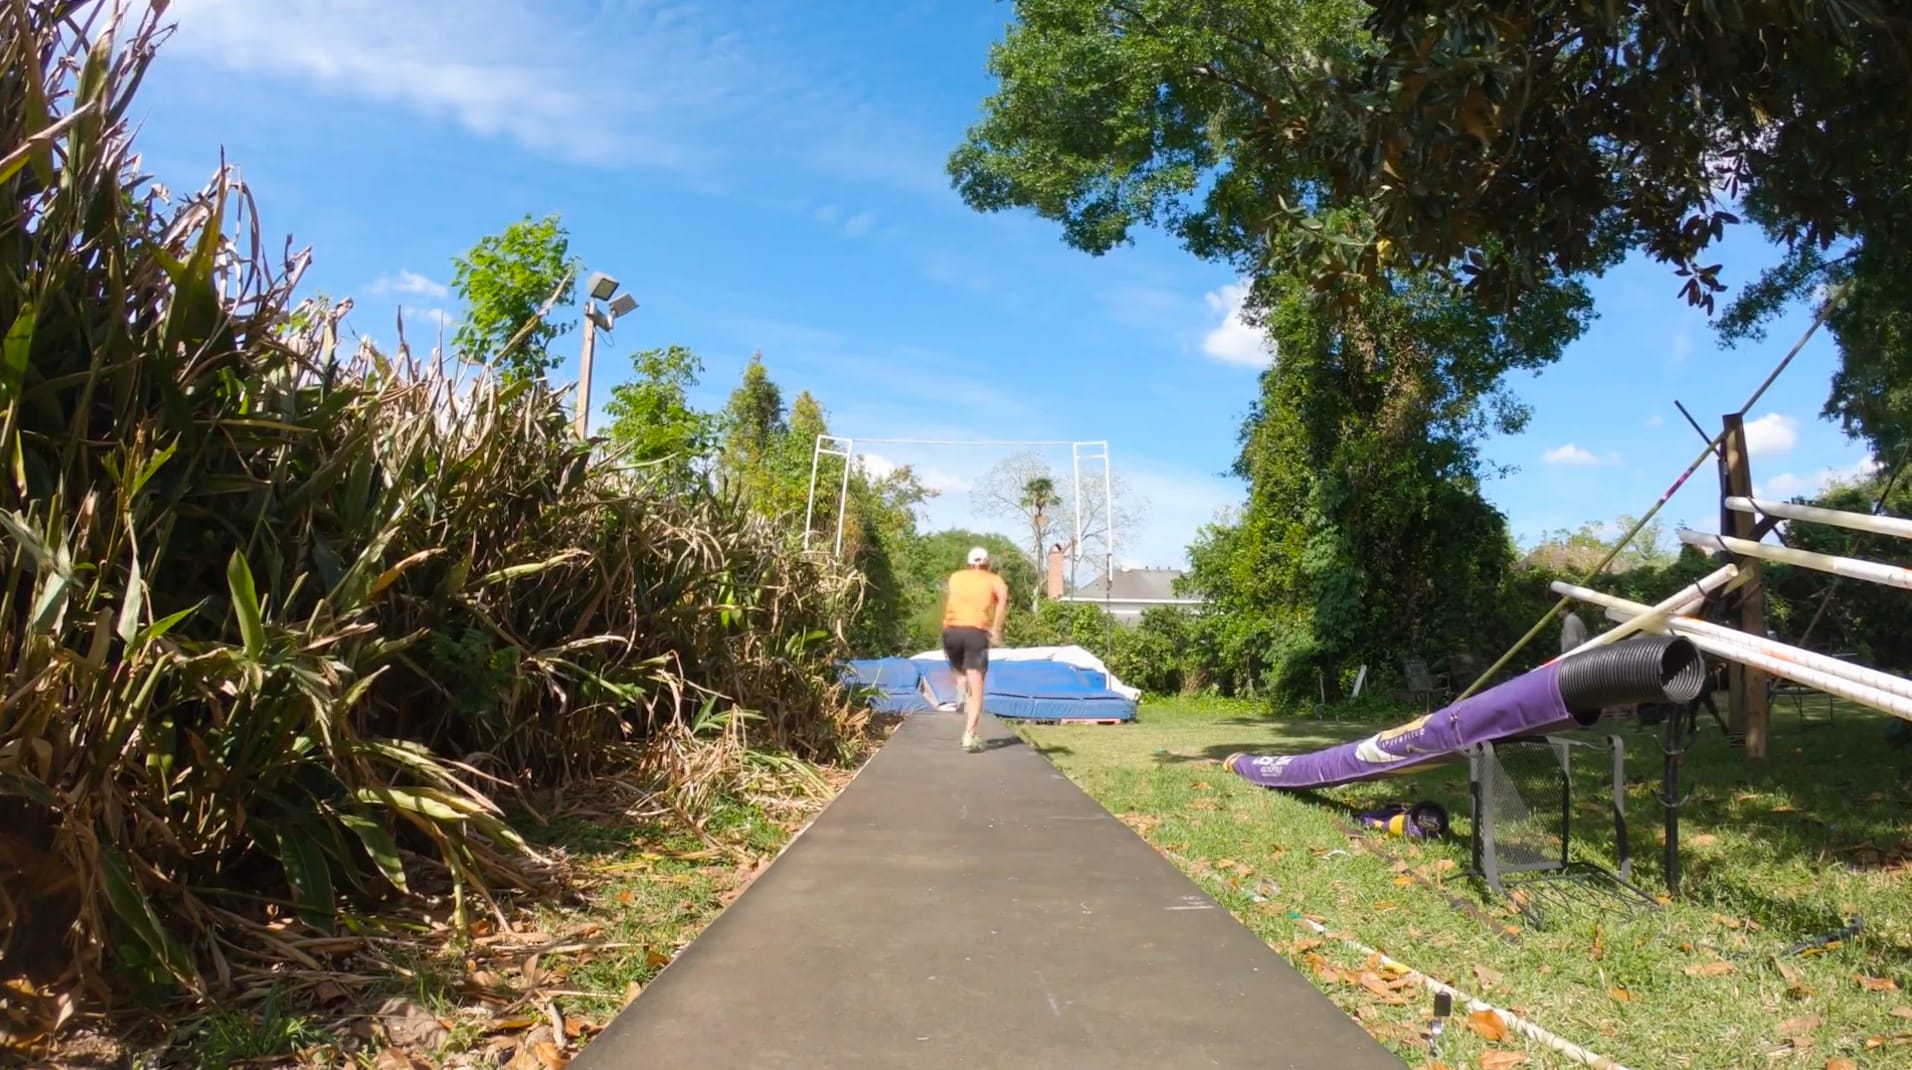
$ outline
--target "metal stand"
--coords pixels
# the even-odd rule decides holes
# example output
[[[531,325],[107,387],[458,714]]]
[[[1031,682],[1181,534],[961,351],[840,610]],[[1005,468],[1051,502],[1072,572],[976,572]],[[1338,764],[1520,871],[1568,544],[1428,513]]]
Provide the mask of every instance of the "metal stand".
[[[1625,811],[1625,745],[1620,735],[1607,735],[1602,742],[1556,735],[1512,737],[1467,748],[1473,833],[1472,870],[1496,893],[1510,898],[1535,927],[1546,928],[1552,915],[1585,907],[1606,913],[1623,915],[1658,905],[1632,883]],[[1614,824],[1618,873],[1573,858],[1571,753],[1576,748],[1610,752],[1612,774],[1610,810]],[[1559,815],[1554,824],[1529,810],[1517,787],[1499,760],[1501,750],[1544,747],[1556,759]]]

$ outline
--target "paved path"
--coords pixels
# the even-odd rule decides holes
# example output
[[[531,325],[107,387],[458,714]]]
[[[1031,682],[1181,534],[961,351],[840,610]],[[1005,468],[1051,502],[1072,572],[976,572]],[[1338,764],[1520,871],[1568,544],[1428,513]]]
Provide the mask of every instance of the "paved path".
[[[573,1070],[960,1068],[1167,1070],[1200,1067],[1314,1070],[1400,1070],[1404,1067],[1276,954],[1135,835],[989,717],[983,724],[992,749],[973,755],[959,750],[960,719],[952,714],[922,714],[908,719],[825,813],[572,1064]]]

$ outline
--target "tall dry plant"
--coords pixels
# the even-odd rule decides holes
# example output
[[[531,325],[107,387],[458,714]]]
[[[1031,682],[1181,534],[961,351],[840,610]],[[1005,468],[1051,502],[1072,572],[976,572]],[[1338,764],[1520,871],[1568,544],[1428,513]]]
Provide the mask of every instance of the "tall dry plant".
[[[306,256],[267,252],[251,197],[229,167],[177,205],[137,169],[125,117],[163,32],[163,3],[135,17],[102,0],[0,0],[0,531],[0,926],[6,968],[45,984],[205,994],[231,983],[239,959],[298,959],[298,950],[264,923],[327,929],[428,879],[448,887],[458,925],[530,853],[495,801],[501,792],[629,767],[659,778],[693,805],[721,762],[747,746],[746,732],[795,753],[822,754],[839,741],[841,697],[832,673],[859,578],[793,552],[788,534],[738,501],[707,489],[668,492],[610,464],[572,434],[563,403],[542,383],[508,384],[368,347],[340,354],[340,307],[290,302]]]

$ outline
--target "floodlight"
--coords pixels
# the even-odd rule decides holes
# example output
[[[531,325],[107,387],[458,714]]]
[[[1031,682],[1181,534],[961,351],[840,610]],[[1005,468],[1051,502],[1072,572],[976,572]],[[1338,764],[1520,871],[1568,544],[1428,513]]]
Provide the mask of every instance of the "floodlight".
[[[613,318],[621,317],[635,310],[638,306],[638,302],[633,295],[626,293],[616,297],[610,304],[609,310]]]
[[[617,280],[600,272],[593,272],[588,281],[588,292],[591,297],[598,300],[608,300],[616,293],[619,284]]]

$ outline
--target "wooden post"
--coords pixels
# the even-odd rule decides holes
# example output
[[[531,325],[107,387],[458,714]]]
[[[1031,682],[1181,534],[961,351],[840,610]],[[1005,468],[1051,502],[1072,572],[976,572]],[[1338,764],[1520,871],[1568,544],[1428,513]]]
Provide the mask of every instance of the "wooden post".
[[[1767,756],[1769,713],[1766,674],[1761,670],[1736,663],[1729,663],[1729,723],[1733,731],[1744,733],[1746,754],[1752,760],[1762,760]],[[1752,496],[1753,490],[1742,415],[1736,413],[1723,416],[1725,432],[1720,463],[1722,498],[1720,529],[1725,534],[1753,540],[1759,539],[1756,516],[1724,508],[1724,496]],[[1766,617],[1760,563],[1757,558],[1735,557],[1735,562],[1744,574],[1751,573],[1729,604],[1737,608],[1738,629],[1761,637],[1766,636]]]

